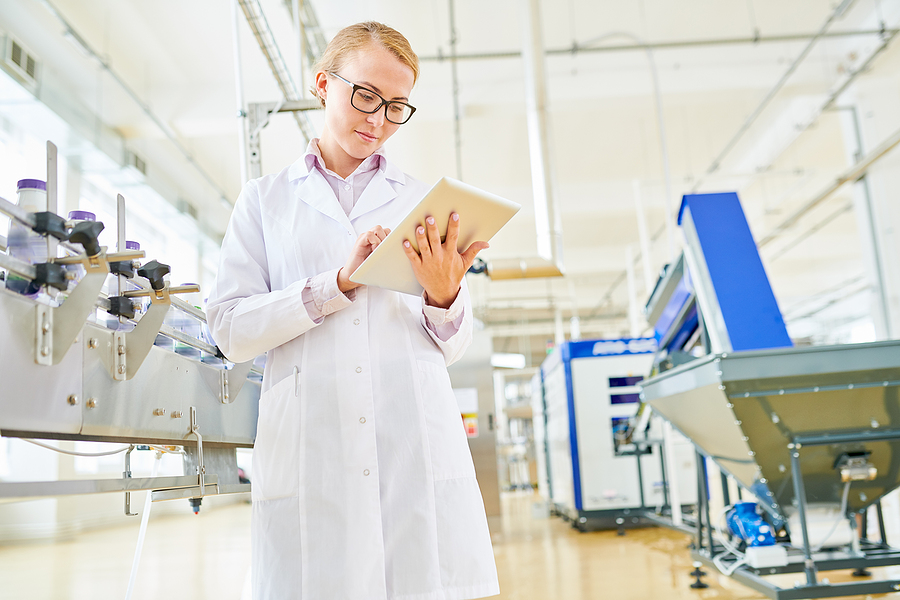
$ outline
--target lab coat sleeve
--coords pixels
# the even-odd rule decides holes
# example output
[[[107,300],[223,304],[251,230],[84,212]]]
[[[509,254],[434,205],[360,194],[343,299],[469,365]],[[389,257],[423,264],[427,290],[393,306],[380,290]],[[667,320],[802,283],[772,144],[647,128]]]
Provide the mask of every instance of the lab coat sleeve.
[[[304,305],[303,292],[310,282],[309,278],[301,279],[280,290],[270,290],[269,270],[262,224],[257,181],[250,181],[243,189],[237,201],[222,244],[218,273],[208,303],[208,320],[212,336],[225,356],[236,362],[244,362],[283,344],[310,330],[324,319],[312,320]]]
[[[465,279],[461,283],[460,291],[457,297],[448,309],[443,309],[426,304],[423,293],[423,307],[421,323],[427,333],[443,354],[447,367],[461,358],[472,340],[473,321],[470,297]]]

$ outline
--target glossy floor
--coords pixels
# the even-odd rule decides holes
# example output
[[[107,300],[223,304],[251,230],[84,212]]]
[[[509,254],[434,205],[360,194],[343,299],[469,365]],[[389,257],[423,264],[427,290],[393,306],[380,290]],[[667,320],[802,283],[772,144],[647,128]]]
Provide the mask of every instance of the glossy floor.
[[[691,567],[685,535],[664,529],[631,530],[622,538],[613,532],[579,533],[558,518],[541,518],[534,510],[534,495],[508,495],[503,498],[504,515],[495,526],[494,546],[503,600],[709,600],[750,600],[764,597],[724,577],[707,576],[708,590],[689,589]],[[249,565],[249,505],[237,504],[194,515],[151,517],[133,599],[142,600],[163,598],[223,600],[248,598],[246,585]],[[0,546],[0,598],[91,600],[125,597],[138,530],[134,525],[81,534],[75,540],[50,544]],[[830,573],[832,581],[849,580],[849,572]],[[797,575],[783,577],[780,585],[791,585]],[[897,570],[876,575],[897,577]],[[900,594],[880,597],[900,599]]]

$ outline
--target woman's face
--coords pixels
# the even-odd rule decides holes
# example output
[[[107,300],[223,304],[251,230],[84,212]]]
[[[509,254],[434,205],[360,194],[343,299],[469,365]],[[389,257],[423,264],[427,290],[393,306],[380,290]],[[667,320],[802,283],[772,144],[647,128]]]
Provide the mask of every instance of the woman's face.
[[[385,143],[397,130],[400,126],[385,119],[384,107],[371,114],[360,112],[351,105],[350,101],[353,88],[345,82],[321,72],[316,77],[316,90],[326,100],[325,125],[320,141],[320,149],[327,163],[332,162],[328,167],[343,176],[349,175],[357,166]],[[355,84],[369,88],[387,100],[398,100],[407,102],[414,83],[413,71],[401,62],[389,51],[377,44],[373,44],[356,52],[337,74]],[[349,168],[349,172],[341,173]]]

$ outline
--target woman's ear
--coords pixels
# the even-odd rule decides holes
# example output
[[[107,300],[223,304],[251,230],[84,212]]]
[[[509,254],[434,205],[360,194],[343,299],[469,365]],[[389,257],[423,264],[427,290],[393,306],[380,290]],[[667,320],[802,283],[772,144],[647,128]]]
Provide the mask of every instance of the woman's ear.
[[[316,77],[314,89],[317,96],[324,105],[324,101],[325,102],[327,94],[327,87],[328,81],[327,74],[323,71],[319,71],[316,75]]]

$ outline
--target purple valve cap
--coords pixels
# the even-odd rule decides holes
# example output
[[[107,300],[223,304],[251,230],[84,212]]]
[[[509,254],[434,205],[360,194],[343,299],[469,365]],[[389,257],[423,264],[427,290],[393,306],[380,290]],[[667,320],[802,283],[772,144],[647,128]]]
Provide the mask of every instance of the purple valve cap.
[[[28,189],[37,189],[41,190],[46,191],[46,182],[42,180],[34,179],[22,179],[17,182],[17,190]]]
[[[96,221],[96,215],[93,213],[88,211],[74,210],[69,212],[68,217],[69,220],[92,221]]]

